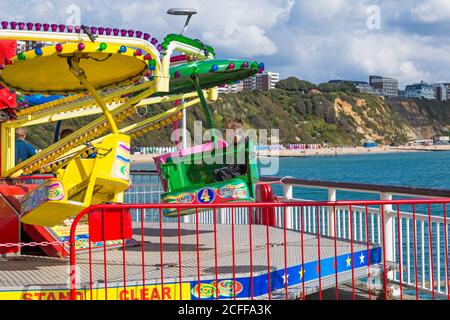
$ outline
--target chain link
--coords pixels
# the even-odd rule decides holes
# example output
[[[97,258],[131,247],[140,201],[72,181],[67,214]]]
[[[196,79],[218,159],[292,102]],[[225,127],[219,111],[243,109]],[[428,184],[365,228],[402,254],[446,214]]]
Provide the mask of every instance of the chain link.
[[[0,244],[0,248],[3,247],[9,248],[14,247],[29,247],[48,246],[63,246],[67,244],[68,246],[68,242],[63,242],[56,241],[52,242],[32,242],[26,243],[22,242],[16,243],[6,243]]]

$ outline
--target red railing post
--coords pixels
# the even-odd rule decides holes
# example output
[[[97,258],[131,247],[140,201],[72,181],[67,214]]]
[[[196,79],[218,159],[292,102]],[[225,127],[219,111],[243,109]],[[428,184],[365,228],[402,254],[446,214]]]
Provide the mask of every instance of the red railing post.
[[[217,210],[218,209],[214,208],[214,253],[215,273],[215,292],[216,300],[220,299],[219,298],[219,293],[218,282],[219,284],[218,277],[219,272],[218,267],[218,258],[217,239]]]
[[[126,258],[126,242],[123,231],[123,210],[125,209],[122,209],[121,212],[121,220],[120,218],[121,223],[120,230],[121,230],[122,246],[122,251],[123,269],[123,276],[124,292],[126,292],[127,285]]]
[[[368,275],[368,281],[370,280],[371,281],[371,263],[370,259],[371,257],[370,242],[369,237],[369,214],[368,205],[365,206],[366,218],[366,244],[368,260],[368,269],[367,267]],[[371,284],[370,286],[368,282],[368,290],[369,300],[372,300],[372,295]],[[374,239],[371,240],[374,241]]]
[[[271,299],[271,277],[270,272],[271,274],[270,257],[270,242],[269,229],[269,225],[267,222],[266,226],[266,230],[267,254],[267,267],[268,273],[267,275],[268,279],[267,283],[268,291],[268,297],[270,301]],[[265,211],[267,218],[265,219],[268,219],[268,212],[266,209],[266,213]]]
[[[178,219],[177,223],[178,239],[178,256],[179,280],[180,300],[183,300],[182,280],[182,253],[181,234],[181,212],[179,207],[178,210]]]
[[[304,275],[305,271],[304,267],[305,263],[304,258],[304,230],[303,209],[304,208],[302,205],[301,210],[300,217],[301,227],[300,225],[301,233],[300,231],[301,239],[301,257],[302,265],[300,273],[301,278],[302,282],[302,299],[305,300],[306,300],[305,286],[305,279]]]
[[[434,278],[434,263],[433,250],[432,231],[431,209],[431,206],[432,205],[428,204],[428,222],[429,250],[430,248],[429,260],[431,268],[431,284],[432,298],[434,301],[435,297]]]
[[[164,269],[163,250],[163,227],[162,223],[163,217],[162,212],[162,208],[160,208],[159,211],[159,219],[160,239],[160,262],[161,270],[160,268],[161,280],[161,284],[162,300],[166,299],[165,298],[164,281]]]
[[[448,243],[447,216],[446,207],[446,203],[443,204],[444,224],[444,236],[445,254],[446,270],[446,274],[445,281],[446,279],[446,284],[445,288],[447,289],[447,299],[450,300],[450,296],[449,269],[449,262]]]
[[[143,289],[144,293],[146,289],[145,270],[145,230],[144,226],[145,214],[144,215],[145,209],[140,208],[141,226],[141,251],[142,277]]]
[[[198,208],[197,206],[195,214],[196,222],[196,243],[197,263],[197,268],[198,284],[198,288],[197,292],[198,296],[198,300],[201,300],[201,280],[200,261],[200,257],[199,238],[199,215]]]
[[[283,223],[284,243],[284,272],[285,292],[285,297],[287,301],[289,299],[288,288],[289,287],[288,280],[288,267],[287,248],[287,236],[286,217],[286,209],[284,206],[283,211],[284,219]]]
[[[106,251],[107,245],[107,243],[104,239],[103,244],[103,252],[104,262],[103,260],[104,268],[104,284],[105,300],[108,300],[108,284],[107,265],[107,249]],[[104,236],[105,234],[105,214],[103,206],[101,210],[102,214],[102,230]]]
[[[387,269],[386,252],[386,248],[385,223],[385,219],[384,204],[382,204],[381,207],[381,217],[382,223],[381,221],[382,227],[381,225],[382,229],[381,231],[382,235],[382,242],[383,262],[383,283],[384,299],[388,301],[387,282],[387,275],[388,271]]]
[[[355,286],[355,279],[354,268],[355,264],[354,263],[354,254],[353,237],[353,233],[354,231],[356,234],[356,230],[353,230],[353,216],[352,207],[350,204],[349,209],[349,217],[350,215],[349,224],[350,241],[351,253],[351,265],[352,285],[352,299],[356,301]]]
[[[76,238],[76,229],[79,222],[87,213],[89,211],[85,209],[81,213],[77,215],[72,223],[70,231],[70,238],[69,242],[70,248],[69,250],[70,254],[69,260],[70,266],[70,300],[77,300],[76,275]]]
[[[339,293],[338,274],[338,262],[337,258],[338,254],[337,249],[337,234],[336,215],[336,206],[334,206],[333,209],[334,215],[333,213],[334,225],[334,251],[334,257],[335,277],[335,288],[336,300],[339,300]]]
[[[417,252],[416,225],[416,209],[414,203],[413,205],[413,235],[414,241],[413,239],[414,245],[414,256],[415,284],[415,289],[416,299],[417,301],[419,297],[418,290],[418,275],[417,256]]]
[[[235,301],[236,299],[236,274],[235,247],[235,228],[234,223],[235,225],[235,219],[234,215],[235,215],[234,207],[232,207],[231,219],[232,223],[232,262],[233,282],[233,297]]]
[[[320,232],[320,214],[319,207],[314,207],[316,208],[317,228],[317,234],[318,254],[318,270],[317,270],[319,278],[319,300],[323,300],[322,282],[321,269],[321,244],[320,239],[321,241]]]
[[[403,258],[402,254],[401,235],[401,222],[400,209],[400,205],[397,205],[397,220],[398,228],[397,232],[398,236],[398,247],[399,267],[399,272],[400,292],[400,299],[403,300],[403,289],[402,276],[403,272],[402,267],[402,258]]]
[[[91,240],[89,237],[88,241],[89,247],[89,282],[90,296],[90,300],[93,300],[93,283],[92,264],[92,249]],[[90,208],[88,214],[89,215],[90,213]]]
[[[252,230],[252,210],[249,209],[248,211],[249,217],[249,249],[250,257],[249,255],[250,261],[250,292],[251,300],[254,300],[254,288],[253,269],[253,249]]]

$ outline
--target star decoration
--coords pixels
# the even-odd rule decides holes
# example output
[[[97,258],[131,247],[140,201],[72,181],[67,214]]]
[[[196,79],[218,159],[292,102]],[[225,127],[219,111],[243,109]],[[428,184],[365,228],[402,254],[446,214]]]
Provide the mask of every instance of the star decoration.
[[[304,275],[306,272],[307,271],[302,268],[299,273],[300,277],[300,279],[302,279]]]
[[[352,259],[348,256],[346,260],[345,259],[347,267],[351,267],[351,265]]]
[[[361,254],[359,258],[360,260],[360,265],[363,265],[365,261],[365,257],[363,253],[361,251]]]

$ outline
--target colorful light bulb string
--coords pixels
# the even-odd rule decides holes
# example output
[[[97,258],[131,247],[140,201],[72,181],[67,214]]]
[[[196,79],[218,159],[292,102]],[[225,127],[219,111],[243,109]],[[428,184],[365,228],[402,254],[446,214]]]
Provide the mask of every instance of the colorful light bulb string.
[[[2,21],[1,24],[2,29],[18,30],[54,32],[79,33],[83,32],[81,26],[76,26],[61,24],[56,24],[24,22],[14,22]],[[94,35],[118,36],[125,37],[142,38],[145,40],[150,42],[154,46],[158,44],[157,50],[161,53],[163,49],[162,45],[158,43],[158,40],[150,35],[150,34],[139,31],[124,29],[105,27],[88,27],[89,31]]]

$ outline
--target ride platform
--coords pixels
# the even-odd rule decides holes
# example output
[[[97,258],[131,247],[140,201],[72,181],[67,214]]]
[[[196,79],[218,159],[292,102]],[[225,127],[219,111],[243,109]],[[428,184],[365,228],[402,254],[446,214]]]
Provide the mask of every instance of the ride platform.
[[[317,235],[303,233],[303,260],[301,234],[297,231],[290,231],[262,225],[251,225],[252,241],[250,246],[250,225],[234,225],[234,233],[231,225],[218,224],[215,233],[213,225],[199,224],[197,233],[196,224],[180,224],[180,236],[177,223],[162,223],[162,243],[159,223],[133,223],[133,233],[138,245],[119,249],[108,249],[105,257],[103,249],[93,251],[90,258],[88,252],[77,254],[77,299],[145,299],[149,300],[170,299],[198,300],[198,287],[200,274],[200,298],[206,299],[233,299],[235,295],[237,299],[267,299],[270,282],[271,299],[286,299],[285,290],[287,281],[289,299],[300,298],[304,286],[306,296],[336,286],[336,272],[339,285],[352,282],[352,266],[354,280],[367,276],[369,255],[371,267],[381,263],[381,247],[372,244],[368,252],[366,243],[353,242],[353,257],[350,242],[341,240],[336,241],[336,255],[334,238],[320,237],[320,253]],[[2,259],[0,265],[0,299],[67,299],[69,295],[69,261],[65,259],[31,256],[15,256]],[[236,282],[234,293],[232,289],[233,278]],[[337,255],[337,270],[334,262]]]

